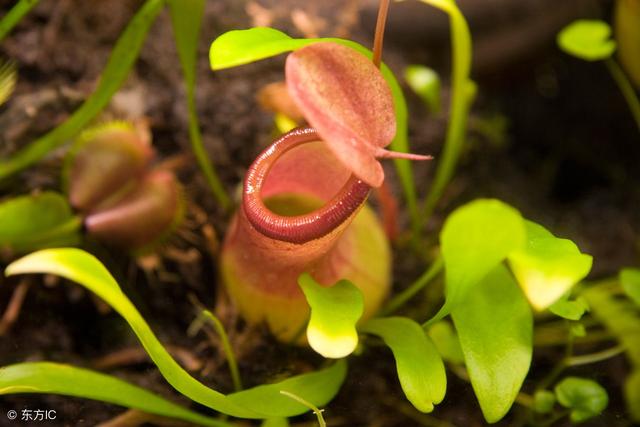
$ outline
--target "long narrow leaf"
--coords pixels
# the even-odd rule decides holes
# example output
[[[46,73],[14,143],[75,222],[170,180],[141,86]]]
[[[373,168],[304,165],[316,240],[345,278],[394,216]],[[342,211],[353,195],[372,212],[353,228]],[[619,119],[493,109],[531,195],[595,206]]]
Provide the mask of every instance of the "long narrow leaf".
[[[47,362],[34,362],[17,364],[0,368],[0,395],[23,393],[38,393],[57,394],[91,399],[140,410],[152,414],[178,419],[205,426],[222,427],[231,427],[231,424],[210,418],[186,409],[160,397],[144,389],[126,382],[118,378],[89,370],[63,364]]]
[[[131,20],[115,45],[110,58],[104,70],[97,88],[93,94],[62,124],[30,144],[10,158],[0,161],[0,180],[18,172],[36,162],[46,155],[52,150],[62,145],[76,134],[105,107],[126,78],[137,57],[151,25],[164,5],[164,0],[147,0]]]
[[[79,249],[65,248],[38,251],[22,258],[9,265],[6,270],[7,275],[34,273],[43,273],[54,274],[79,283],[100,297],[126,320],[166,380],[177,390],[194,401],[217,411],[240,418],[265,418],[294,416],[309,411],[305,406],[283,396],[279,391],[284,390],[303,397],[317,406],[322,406],[332,399],[340,388],[346,374],[346,364],[340,362],[320,371],[294,377],[278,383],[260,387],[227,396],[206,386],[191,376],[173,359],[154,334],[144,319],[121,290],[116,282],[106,269],[95,257]]]
[[[197,49],[204,10],[205,0],[168,0],[172,20],[174,35],[184,76],[188,109],[189,133],[193,152],[200,167],[217,201],[225,209],[229,207],[231,202],[224,188],[209,159],[203,144],[196,108],[195,99],[196,67]]]
[[[9,32],[16,26],[29,11],[39,3],[39,0],[19,0],[7,14],[0,21],[0,42],[4,39]]]

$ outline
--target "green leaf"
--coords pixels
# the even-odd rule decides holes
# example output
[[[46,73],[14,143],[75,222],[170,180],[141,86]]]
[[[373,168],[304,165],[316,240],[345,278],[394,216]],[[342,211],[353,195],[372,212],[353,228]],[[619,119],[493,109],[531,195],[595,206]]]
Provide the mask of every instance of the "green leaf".
[[[587,61],[594,61],[606,59],[611,57],[616,48],[616,44],[614,40],[610,39],[611,33],[611,28],[606,22],[599,20],[577,20],[567,26],[558,34],[557,41],[559,47],[566,53]]]
[[[96,90],[66,121],[48,133],[36,140],[8,159],[0,162],[0,180],[5,178],[25,168],[38,161],[52,150],[64,144],[73,137],[107,105],[109,101],[125,80],[139,53],[151,25],[165,4],[163,0],[147,0],[131,20],[119,38],[105,67]]]
[[[126,382],[118,378],[90,370],[57,363],[45,362],[35,362],[33,363],[21,363],[0,368],[0,395],[23,393],[42,393],[63,395],[91,399],[123,406],[166,417],[178,419],[199,425],[219,427],[231,427],[231,424],[198,414],[162,398],[144,389]]]
[[[9,32],[15,27],[29,11],[39,3],[39,0],[18,0],[8,13],[0,20],[0,42],[4,39]]]
[[[598,319],[615,336],[625,349],[626,354],[634,367],[640,368],[640,314],[636,305],[627,299],[621,299],[612,294],[610,290],[597,286],[593,286],[582,290],[581,295],[586,299],[591,311],[592,315]]]
[[[20,196],[0,203],[0,248],[15,254],[21,254],[35,250],[50,247],[76,245],[80,243],[80,219],[74,216],[68,203],[62,195],[54,192],[45,192],[35,195]]]
[[[352,48],[370,57],[372,52],[359,44],[349,40],[334,38],[294,39],[282,32],[271,28],[258,27],[245,30],[233,30],[219,36],[211,45],[209,54],[211,69],[219,70],[253,62],[298,49],[307,45],[321,41],[332,41]],[[406,102],[401,88],[392,72],[386,65],[382,63],[381,71],[390,88],[392,93],[397,124],[396,129],[396,135],[390,145],[391,150],[401,152],[409,152],[408,131],[408,116]],[[409,160],[403,159],[393,159],[404,192],[412,222],[414,233],[418,231],[422,219],[419,214],[411,164]]]
[[[638,305],[640,305],[640,270],[630,268],[622,269],[619,275],[619,279],[622,287],[627,296]]]
[[[546,390],[540,390],[535,392],[534,397],[534,409],[536,413],[546,414],[552,411],[555,404],[556,400],[555,394],[550,391]]]
[[[2,105],[11,95],[16,85],[17,77],[15,66],[12,62],[5,62],[0,59],[0,105]]]
[[[361,291],[353,284],[346,280],[342,280],[329,287],[324,287],[318,284],[309,274],[305,273],[299,277],[298,282],[303,291],[311,310],[310,319],[307,328],[307,336],[310,346],[317,352],[327,358],[339,358],[346,357],[354,351],[358,343],[358,336],[355,325],[361,317],[364,309],[364,299]]]
[[[624,395],[631,420],[637,423],[640,422],[640,370],[636,368],[625,380],[624,391]]]
[[[514,274],[530,302],[538,310],[543,310],[555,302],[578,282],[588,275],[592,265],[592,257],[582,253],[572,241],[555,237],[543,227],[530,221],[526,221],[527,239],[526,246],[520,250],[515,251],[509,255],[509,263]]]
[[[263,421],[263,422],[260,427],[289,427],[289,423],[287,418],[271,418]]]
[[[368,321],[359,329],[363,332],[381,337],[393,353],[396,363],[398,375],[402,388],[408,400],[419,410],[423,412],[430,412],[434,409],[434,405],[442,401],[446,392],[446,377],[444,365],[435,347],[422,328],[413,320],[402,317],[390,317],[386,318],[376,318]]]
[[[260,418],[271,417],[285,418],[303,413],[309,410],[308,406],[300,403],[281,392],[286,392],[292,395],[303,397],[306,402],[317,407],[325,406],[337,393],[346,375],[347,365],[344,360],[340,360],[329,367],[318,371],[292,377],[275,384],[262,385],[235,393],[227,395],[227,400],[239,406],[261,414]]]
[[[168,0],[174,35],[183,72],[186,90],[190,140],[193,151],[200,168],[205,176],[214,196],[223,208],[229,207],[231,202],[209,159],[203,143],[196,109],[195,98],[196,68],[198,43],[204,12],[205,0]]]
[[[479,199],[456,209],[446,220],[440,235],[441,249],[445,266],[446,300],[444,306],[431,322],[441,319],[465,298],[469,291],[512,252],[522,247],[525,241],[525,230],[523,220],[519,212],[513,208],[497,200],[489,199]]]
[[[464,358],[458,337],[451,324],[447,321],[439,321],[432,325],[428,329],[428,334],[443,359],[449,362],[460,364],[464,364]]]
[[[500,420],[509,410],[517,395],[529,369],[532,358],[532,342],[533,316],[526,299],[504,265],[499,265],[469,292],[463,303],[455,307],[451,313],[457,331],[472,385],[486,420],[490,423]]]
[[[595,381],[587,379],[575,377],[567,377],[557,384],[554,390],[556,394],[558,401],[564,407],[571,409],[570,417],[572,422],[579,423],[598,415],[608,406],[608,396],[606,390]]]
[[[174,360],[152,332],[148,324],[121,290],[116,282],[106,269],[95,257],[79,249],[64,248],[38,251],[22,258],[8,266],[5,273],[9,275],[36,273],[54,274],[83,285],[102,299],[126,320],[165,379],[177,390],[194,401],[217,411],[240,418],[258,418],[287,417],[307,412],[306,407],[280,394],[281,389],[300,396],[316,405],[321,406],[327,403],[338,391],[346,374],[346,363],[337,363],[323,370],[290,378],[279,383],[263,386],[226,396],[219,392],[207,387],[191,376]]]
[[[441,88],[441,83],[438,74],[431,68],[421,65],[410,65],[405,70],[404,76],[409,86],[422,100],[432,113],[436,114],[440,112],[441,108],[441,98],[440,94]]]
[[[580,297],[575,300],[561,299],[556,302],[549,307],[549,310],[556,315],[569,320],[577,321],[581,319],[585,312],[589,310],[589,307],[585,299]]]

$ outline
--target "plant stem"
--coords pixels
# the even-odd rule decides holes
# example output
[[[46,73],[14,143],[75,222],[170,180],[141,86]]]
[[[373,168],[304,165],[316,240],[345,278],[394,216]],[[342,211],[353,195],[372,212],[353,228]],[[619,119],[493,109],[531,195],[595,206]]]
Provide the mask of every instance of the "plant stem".
[[[391,299],[379,313],[380,316],[386,316],[391,314],[396,311],[434,279],[442,270],[444,266],[442,256],[439,256],[424,273],[406,289]]]
[[[240,392],[243,388],[238,367],[234,353],[223,325],[217,317],[211,312],[205,309],[201,313],[207,321],[208,319],[210,323],[216,331],[220,338],[229,367],[235,390]]]
[[[236,392],[241,391],[243,388],[241,379],[238,367],[234,353],[224,327],[219,319],[210,311],[204,308],[200,302],[193,296],[189,296],[193,304],[201,310],[199,315],[190,326],[187,333],[191,336],[195,334],[201,328],[204,321],[208,321],[214,329],[219,337],[225,354],[234,386]]]
[[[326,423],[322,414],[323,410],[318,409],[316,406],[301,397],[294,394],[285,390],[281,390],[280,393],[298,402],[312,410],[317,417],[319,426],[322,427],[326,427]]]
[[[373,55],[372,60],[375,66],[379,68],[381,63],[384,35],[390,0],[380,0],[374,38]]]
[[[0,42],[4,39],[9,32],[16,26],[29,11],[39,3],[39,0],[19,0],[19,2],[13,6],[11,10],[0,20]]]
[[[613,58],[607,58],[604,62],[623,95],[628,105],[630,111],[634,119],[639,130],[640,130],[640,101],[631,83],[625,73]]]
[[[617,346],[601,351],[594,353],[583,355],[574,356],[569,358],[566,362],[566,366],[570,367],[573,366],[578,366],[588,364],[595,363],[609,359],[621,354],[625,351],[625,347],[621,345],[617,345]]]
[[[449,112],[449,120],[444,148],[437,166],[435,178],[423,206],[423,223],[427,222],[443,192],[453,175],[464,142],[468,112],[470,105],[467,92],[469,88],[470,81],[469,77],[471,66],[471,39],[469,29],[466,20],[454,2],[447,0],[420,0],[442,10],[448,14],[450,19],[452,44],[452,95]]]

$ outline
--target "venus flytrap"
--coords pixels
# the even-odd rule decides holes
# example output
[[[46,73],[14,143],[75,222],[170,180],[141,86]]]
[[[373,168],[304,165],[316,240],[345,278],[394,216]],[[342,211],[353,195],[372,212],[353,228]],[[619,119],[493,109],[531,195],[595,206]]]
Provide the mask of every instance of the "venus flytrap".
[[[0,246],[6,258],[49,247],[78,245],[81,241],[80,237],[81,231],[102,242],[138,254],[153,250],[178,226],[183,217],[184,203],[181,187],[171,171],[151,167],[153,151],[150,145],[148,129],[143,128],[137,129],[131,124],[123,122],[111,122],[97,126],[82,133],[66,157],[63,172],[63,187],[67,197],[53,192],[18,197],[0,203]]]

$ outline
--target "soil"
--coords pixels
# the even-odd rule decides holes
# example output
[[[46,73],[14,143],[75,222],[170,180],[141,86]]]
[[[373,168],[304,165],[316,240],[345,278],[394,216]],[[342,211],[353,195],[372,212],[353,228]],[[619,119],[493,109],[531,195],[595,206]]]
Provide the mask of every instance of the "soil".
[[[554,32],[575,17],[589,15],[611,16],[609,1],[577,1],[544,21],[556,1],[495,1],[488,12],[469,1],[461,2],[470,15],[475,41],[482,48],[475,58],[475,79],[480,89],[470,122],[470,144],[429,228],[435,234],[448,211],[476,197],[497,197],[519,208],[523,215],[576,242],[584,252],[594,255],[593,279],[614,274],[623,266],[637,264],[640,223],[640,179],[638,134],[625,103],[603,65],[570,59],[555,48]],[[194,296],[207,307],[214,307],[228,329],[246,387],[316,368],[322,361],[309,350],[278,345],[262,328],[247,328],[221,295],[215,259],[229,218],[215,203],[190,155],[183,85],[169,18],[165,10],[153,26],[132,73],[101,118],[148,118],[159,160],[187,155],[179,174],[189,202],[187,221],[156,255],[137,260],[90,241],[85,245],[109,267],[162,342],[175,348],[196,377],[220,391],[232,392],[232,383],[220,349],[201,333],[191,337],[185,333],[197,312],[190,298]],[[270,24],[293,35],[342,36],[370,44],[376,5],[374,1],[209,0],[199,50],[197,104],[206,148],[230,194],[236,194],[245,169],[272,137],[272,114],[260,109],[254,95],[263,85],[283,79],[283,57],[216,73],[208,70],[208,44],[225,30]],[[64,121],[92,91],[116,39],[142,1],[135,0],[43,0],[0,45],[0,56],[17,62],[20,79],[12,99],[0,109],[0,156],[6,156]],[[101,369],[188,406],[190,402],[175,394],[148,360],[140,355],[138,343],[122,319],[76,285],[50,278],[32,278],[17,321],[0,339],[0,366],[23,361],[48,360]],[[350,371],[344,387],[324,413],[331,426],[478,426],[484,424],[469,384],[450,374],[447,396],[432,418],[421,415],[403,398],[390,352],[374,347],[350,359]],[[397,72],[409,63],[429,63],[447,76],[448,29],[437,17],[431,25],[398,25],[414,15],[415,9],[392,6],[384,60]],[[0,398],[0,425],[26,425],[3,418],[7,409],[55,409],[59,417],[48,426],[95,426],[124,413],[124,408],[81,399],[42,395],[17,395]],[[587,425],[628,426],[621,389],[628,368],[622,356],[571,374],[596,376],[610,392],[611,404],[602,416]],[[408,94],[412,151],[438,155],[444,138],[446,115],[430,116],[417,97]],[[59,172],[63,150],[59,150],[2,186],[3,197],[41,189],[60,189]],[[393,284],[400,290],[423,272],[423,262],[410,248],[398,244]],[[563,349],[546,348],[537,353],[526,391],[553,366]],[[517,35],[516,19],[531,23],[526,42],[502,48],[499,41]],[[435,164],[415,165],[417,188],[425,195]],[[0,279],[0,309],[4,309],[22,279]],[[425,310],[435,308],[417,301],[404,310],[426,318]],[[500,425],[516,425],[523,410],[517,406]],[[387,168],[391,186],[400,194],[392,167]],[[0,14],[5,14],[14,1],[0,0]],[[314,425],[310,414],[293,421]],[[401,226],[406,228],[407,216],[401,213]],[[157,419],[145,425],[165,425]]]

